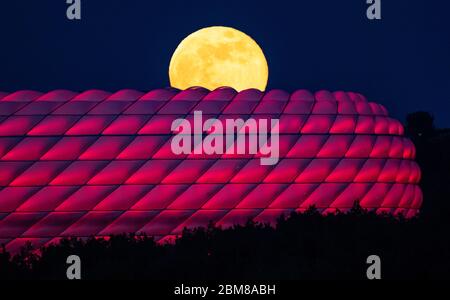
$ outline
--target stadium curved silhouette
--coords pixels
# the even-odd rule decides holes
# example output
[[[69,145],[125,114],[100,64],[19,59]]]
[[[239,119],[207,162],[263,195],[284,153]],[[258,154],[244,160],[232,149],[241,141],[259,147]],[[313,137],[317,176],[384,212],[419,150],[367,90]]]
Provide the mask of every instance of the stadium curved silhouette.
[[[205,226],[211,221],[223,227],[244,223],[248,220],[273,223],[279,216],[294,211],[303,211],[313,206],[325,213],[349,210],[357,201],[363,208],[411,217],[418,213],[422,202],[422,194],[418,184],[421,172],[415,161],[415,147],[404,135],[404,130],[400,122],[390,117],[382,105],[368,101],[359,93],[320,91],[316,93],[300,90],[290,94],[281,90],[268,91],[246,90],[238,93],[229,87],[210,91],[200,88],[192,88],[187,90],[161,89],[144,93],[133,90],[122,90],[112,94],[94,89],[79,94],[61,89],[44,94],[33,91],[20,91],[8,94],[0,92],[0,241],[11,252],[17,251],[26,241],[37,247],[58,241],[62,237],[106,236],[123,233],[147,233],[162,242],[179,235],[185,227]],[[260,155],[238,154],[210,155],[200,154],[173,154],[170,145],[174,134],[171,130],[172,121],[178,118],[191,119],[194,110],[215,118],[279,118],[279,162],[274,165],[260,165]]]

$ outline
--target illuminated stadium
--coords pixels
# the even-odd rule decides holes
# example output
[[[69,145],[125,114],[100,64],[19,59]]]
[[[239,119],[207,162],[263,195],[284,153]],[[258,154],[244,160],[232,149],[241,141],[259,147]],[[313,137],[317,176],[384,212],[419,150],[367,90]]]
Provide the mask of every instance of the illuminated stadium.
[[[272,223],[280,216],[295,211],[303,212],[313,205],[324,214],[348,210],[357,202],[366,209],[412,217],[418,213],[422,202],[422,194],[419,186],[420,170],[415,161],[415,149],[411,141],[403,135],[404,131],[400,122],[390,117],[382,105],[368,101],[359,93],[298,90],[290,94],[281,90],[262,92],[253,89],[237,92],[231,88],[222,88],[211,91],[201,88],[192,88],[187,90],[161,89],[144,93],[133,90],[122,90],[112,94],[98,89],[80,93],[58,90],[43,94],[32,90],[0,94],[0,243],[13,253],[28,241],[38,247],[57,241],[63,237],[107,236],[124,233],[145,233],[162,242],[170,240],[181,233],[183,229],[204,226],[211,222],[223,227],[245,223],[250,219],[257,222]],[[194,111],[201,111],[204,116],[220,119],[230,118],[279,119],[279,161],[273,165],[260,164],[261,154],[176,154],[171,151],[171,141],[175,135],[171,128],[172,121],[181,118],[192,120]]]

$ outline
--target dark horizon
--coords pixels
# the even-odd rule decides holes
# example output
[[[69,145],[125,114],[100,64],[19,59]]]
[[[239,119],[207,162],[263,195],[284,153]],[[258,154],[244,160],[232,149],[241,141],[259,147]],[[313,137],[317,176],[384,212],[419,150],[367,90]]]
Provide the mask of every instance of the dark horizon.
[[[230,26],[249,34],[259,43],[269,63],[269,89],[279,88],[291,91],[304,88],[314,91],[322,89],[356,91],[386,106],[392,116],[404,122],[407,113],[424,110],[434,114],[437,127],[450,127],[450,103],[446,88],[450,86],[450,41],[448,37],[449,20],[446,13],[450,8],[450,3],[432,4],[428,1],[382,1],[382,21],[369,21],[366,17],[366,0],[356,0],[343,3],[335,1],[275,1],[219,1],[212,3],[201,1],[190,3],[176,0],[156,3],[151,2],[110,0],[82,1],[82,21],[68,21],[65,15],[66,1],[37,1],[3,1],[0,5],[0,30],[3,40],[0,61],[1,70],[0,91],[11,92],[22,89],[31,89],[45,92],[54,89],[67,89],[79,91],[95,88],[111,91],[127,88],[145,91],[169,85],[167,72],[170,58],[178,43],[189,34],[201,28],[216,25]]]

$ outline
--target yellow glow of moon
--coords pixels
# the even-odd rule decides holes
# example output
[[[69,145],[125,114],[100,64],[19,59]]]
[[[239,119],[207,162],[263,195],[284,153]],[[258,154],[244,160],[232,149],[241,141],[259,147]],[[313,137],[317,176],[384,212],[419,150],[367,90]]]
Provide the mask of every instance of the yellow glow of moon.
[[[175,51],[170,62],[169,71],[169,75],[171,86],[180,89],[185,89],[195,86],[200,86],[208,89],[213,90],[219,87],[228,86],[240,91],[245,89],[254,88],[264,91],[267,85],[268,77],[268,65],[262,50],[252,38],[240,31],[229,27],[214,26],[199,30],[191,34],[182,41]]]

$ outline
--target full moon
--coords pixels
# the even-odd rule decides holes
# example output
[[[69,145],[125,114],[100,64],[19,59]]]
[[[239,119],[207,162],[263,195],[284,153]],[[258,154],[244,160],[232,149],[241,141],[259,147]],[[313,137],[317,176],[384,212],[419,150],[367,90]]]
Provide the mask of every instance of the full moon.
[[[267,85],[268,77],[268,67],[267,62],[262,50],[254,40],[249,36],[238,30],[228,27],[215,26],[201,29],[187,36],[179,45],[175,51],[171,59],[169,69],[170,86],[180,89],[185,89],[196,86],[204,87],[210,90],[225,86],[231,87],[239,91],[251,88],[255,88],[264,91]]]

